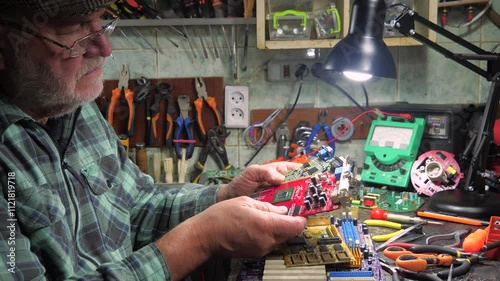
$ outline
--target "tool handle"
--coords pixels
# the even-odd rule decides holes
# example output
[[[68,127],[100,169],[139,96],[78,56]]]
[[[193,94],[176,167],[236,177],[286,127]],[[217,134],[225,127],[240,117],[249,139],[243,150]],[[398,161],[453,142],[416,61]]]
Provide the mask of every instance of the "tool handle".
[[[392,260],[396,260],[399,256],[404,255],[408,255],[413,254],[412,252],[408,251],[404,248],[395,246],[390,246],[390,247],[385,248],[383,252],[385,257],[386,257]]]
[[[312,131],[307,140],[305,146],[306,153],[309,153],[311,149],[310,150],[310,145],[313,143],[314,139],[317,135],[319,131],[321,128],[321,126],[319,124],[314,126]]]
[[[222,126],[223,124],[221,111],[218,109],[215,98],[210,96],[206,98],[207,103],[213,111],[216,117],[218,126]]]
[[[168,183],[173,183],[173,158],[169,157],[168,157],[164,159],[164,164],[165,178],[165,182]]]
[[[464,260],[458,267],[454,267],[452,271],[452,277],[456,277],[462,275],[466,273],[470,270],[472,264],[474,264],[478,261],[478,257],[471,257],[471,258]],[[444,280],[448,277],[450,269],[445,269],[447,270],[438,271],[437,276]]]
[[[159,132],[158,131],[158,127],[159,123],[158,123],[160,115],[159,111],[158,113],[151,118],[151,123],[152,131],[151,129],[152,134],[151,139],[150,138],[152,144],[156,144],[157,142],[157,137]]]
[[[139,168],[142,172],[147,174],[149,171],[148,165],[148,161],[146,149],[144,143],[139,143],[137,144],[136,145],[136,163]]]
[[[128,136],[124,134],[121,134],[118,136],[121,143],[124,147],[126,151],[127,156],[129,153],[129,140]]]
[[[282,157],[285,159],[288,159],[288,154],[287,156],[288,150],[287,146],[286,148],[287,141],[285,137],[281,136],[278,140],[277,145],[277,158]]]
[[[464,240],[462,246],[464,250],[464,251],[473,253],[475,252],[479,252],[485,244],[487,236],[488,236],[488,232],[483,229],[477,229],[476,231],[468,235]]]
[[[121,94],[121,89],[117,88],[116,88],[112,90],[112,94],[108,109],[108,121],[112,126],[113,124],[114,120],[113,113],[114,115],[114,110],[119,99]]]
[[[400,268],[397,268],[397,270],[400,274],[402,276],[413,280],[428,281],[441,281],[444,280],[435,275],[429,273],[423,272],[416,272]]]
[[[370,220],[366,220],[363,222],[369,226],[371,226],[386,227],[396,229],[402,229],[402,225],[399,223],[392,222],[383,220],[374,220],[368,219]]]
[[[158,152],[153,154],[153,176],[155,184],[160,182],[161,169],[161,167],[160,152],[159,154]]]
[[[325,134],[326,134],[329,146],[335,151],[335,144],[334,137],[331,131],[331,129],[329,125],[325,125],[324,128]]]
[[[176,124],[174,134],[175,136],[173,137],[177,140],[181,138],[182,131],[183,127],[183,124],[184,120],[180,116],[176,118]],[[182,153],[180,145],[180,143],[176,142],[175,145],[175,150],[177,158],[179,159],[182,157]]]
[[[462,257],[462,253],[459,251],[455,249],[442,246],[432,245],[415,245],[417,246],[410,247],[408,250],[414,253],[430,253],[443,254],[447,254],[456,257]]]
[[[200,130],[201,135],[200,137],[203,142],[205,141],[207,133],[204,126],[203,121],[202,115],[203,103],[203,99],[199,98],[192,103],[194,103],[197,115],[197,118],[196,118],[199,130]]]
[[[187,132],[188,138],[188,140],[194,140],[195,138],[194,139],[193,123],[195,121],[190,118],[192,117],[186,117],[184,121],[185,128]],[[188,146],[187,155],[187,159],[189,159],[191,158],[194,151],[194,143],[189,143]]]
[[[386,241],[395,236],[403,232],[404,230],[402,229],[395,232],[389,233],[388,234],[376,235],[372,236],[372,240],[375,242],[382,242]]]
[[[132,137],[134,132],[135,112],[134,93],[134,92],[129,89],[125,89],[125,98],[127,102],[129,111],[129,115],[127,129],[129,138],[130,137]]]
[[[168,147],[172,147],[173,137],[173,129],[174,125],[172,117],[168,112],[166,115],[166,135],[165,139],[166,141],[165,145]]]
[[[478,226],[482,226],[487,225],[490,223],[479,220],[478,220],[453,216],[436,213],[431,212],[427,211],[418,211],[417,214],[419,217],[423,217],[447,221],[464,224],[469,225]]]
[[[158,16],[158,12],[141,1],[139,0],[125,0],[128,5],[139,11],[149,18],[153,19],[155,18],[159,18]]]
[[[410,270],[415,271],[424,271],[428,265],[434,265],[449,266],[453,261],[453,257],[448,255],[441,255],[437,256],[433,255],[418,255],[408,254],[406,255],[402,255],[396,259],[396,264],[400,267]]]
[[[191,182],[195,183],[199,183],[199,178],[200,180],[204,167],[204,165],[198,161],[194,166],[194,170],[192,171],[190,176],[191,180]]]

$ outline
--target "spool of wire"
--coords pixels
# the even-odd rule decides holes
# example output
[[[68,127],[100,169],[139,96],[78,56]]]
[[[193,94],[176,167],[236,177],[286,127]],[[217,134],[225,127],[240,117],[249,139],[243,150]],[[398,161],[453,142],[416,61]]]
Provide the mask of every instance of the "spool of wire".
[[[353,137],[354,133],[355,130],[353,125],[351,122],[351,120],[345,117],[341,117],[336,119],[332,122],[331,129],[332,134],[336,141],[343,142],[348,141]],[[347,126],[347,129],[340,136],[340,134]]]

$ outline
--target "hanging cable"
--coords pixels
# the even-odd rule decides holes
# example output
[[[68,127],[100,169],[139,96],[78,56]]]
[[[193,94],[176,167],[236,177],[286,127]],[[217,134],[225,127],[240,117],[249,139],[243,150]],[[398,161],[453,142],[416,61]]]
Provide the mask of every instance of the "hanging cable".
[[[253,155],[245,164],[244,167],[248,166],[251,162],[258,154],[274,135],[276,132],[286,121],[295,108],[297,104],[302,90],[303,82],[303,78],[305,73],[307,69],[307,67],[305,64],[301,64],[296,71],[295,74],[296,77],[299,78],[299,88],[294,102],[291,108],[287,111],[286,115],[279,123],[274,129],[271,134],[267,137],[263,145],[259,147],[259,148]]]

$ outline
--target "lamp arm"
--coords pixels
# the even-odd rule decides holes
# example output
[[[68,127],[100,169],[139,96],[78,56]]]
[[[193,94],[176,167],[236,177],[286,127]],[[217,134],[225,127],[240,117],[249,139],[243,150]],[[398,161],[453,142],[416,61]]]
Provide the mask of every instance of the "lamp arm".
[[[406,8],[397,18],[392,21],[390,25],[404,35],[409,36],[438,52],[442,54],[446,57],[458,63],[491,81],[493,77],[492,74],[467,60],[477,60],[498,61],[500,60],[500,56],[484,50],[450,32],[436,24],[421,16],[416,12],[408,8]],[[415,27],[415,21],[421,24],[467,49],[477,54],[475,55],[470,55],[456,54],[416,32]]]

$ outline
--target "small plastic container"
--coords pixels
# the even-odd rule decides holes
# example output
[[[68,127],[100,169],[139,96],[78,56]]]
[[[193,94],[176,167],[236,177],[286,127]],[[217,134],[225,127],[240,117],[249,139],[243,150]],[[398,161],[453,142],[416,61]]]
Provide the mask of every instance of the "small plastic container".
[[[313,12],[316,35],[318,39],[331,38],[336,38],[339,36],[341,29],[341,23],[339,14],[336,8],[335,4],[331,3],[330,6]]]
[[[267,15],[269,30],[270,40],[291,40],[310,39],[311,31],[313,24],[312,19],[307,12],[292,10],[284,10],[286,11],[277,12]]]

